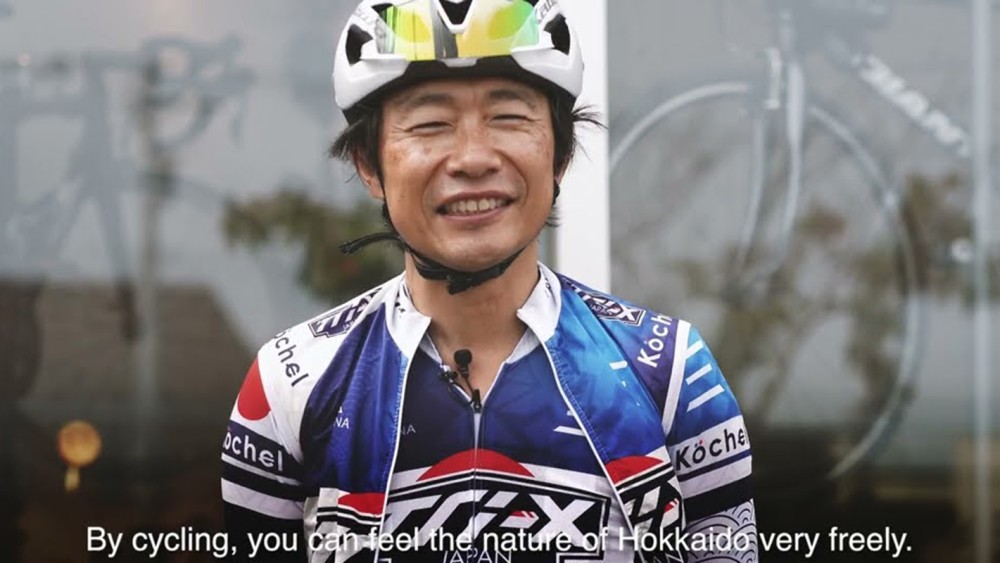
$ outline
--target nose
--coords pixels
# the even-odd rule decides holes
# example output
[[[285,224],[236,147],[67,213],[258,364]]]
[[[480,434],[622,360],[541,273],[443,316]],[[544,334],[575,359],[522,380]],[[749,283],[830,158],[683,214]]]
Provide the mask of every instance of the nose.
[[[447,163],[446,171],[452,176],[476,179],[485,177],[498,171],[502,165],[501,157],[494,144],[487,126],[480,119],[469,119],[463,121],[459,127],[455,148]]]

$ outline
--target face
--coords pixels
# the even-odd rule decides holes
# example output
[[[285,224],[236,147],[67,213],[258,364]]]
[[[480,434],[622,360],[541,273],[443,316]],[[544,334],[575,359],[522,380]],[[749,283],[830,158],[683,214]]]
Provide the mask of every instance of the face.
[[[387,202],[394,226],[411,246],[436,261],[453,268],[471,271],[491,266],[524,247],[534,253],[533,242],[543,228],[551,207],[554,181],[554,139],[547,96],[531,87],[509,79],[491,79],[429,81],[398,92],[383,103],[383,131],[380,144],[384,187],[372,171],[360,171],[372,195]]]

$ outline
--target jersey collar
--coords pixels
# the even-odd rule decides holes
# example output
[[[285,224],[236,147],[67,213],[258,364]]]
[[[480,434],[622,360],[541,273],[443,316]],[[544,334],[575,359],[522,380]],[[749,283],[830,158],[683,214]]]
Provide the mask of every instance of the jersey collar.
[[[538,282],[524,304],[517,312],[518,318],[527,325],[529,333],[522,339],[507,362],[515,361],[530,352],[540,342],[545,342],[554,334],[561,308],[560,282],[555,273],[539,261],[538,268],[540,273]],[[412,358],[419,346],[434,359],[439,359],[428,334],[431,318],[418,311],[412,301],[404,276],[398,276],[390,287],[384,303],[389,332],[406,357]]]

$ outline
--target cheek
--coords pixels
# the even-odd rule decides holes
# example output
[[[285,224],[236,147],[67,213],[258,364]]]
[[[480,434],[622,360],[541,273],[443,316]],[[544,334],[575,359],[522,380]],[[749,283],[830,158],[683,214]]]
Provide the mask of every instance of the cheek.
[[[545,183],[550,183],[553,170],[554,154],[554,141],[551,135],[544,133],[538,133],[529,136],[518,144],[516,149],[519,155],[518,159],[525,168],[525,172],[530,174],[530,180],[546,178]]]
[[[529,179],[534,179],[544,170],[551,173],[553,169],[554,155],[554,139],[551,134],[543,130],[527,131],[516,134],[502,136],[502,142],[503,150],[523,173],[530,173]]]
[[[407,144],[402,146],[386,147],[383,152],[383,173],[386,186],[386,196],[395,199],[409,199],[418,195],[414,193],[412,184],[420,182],[429,168],[426,148],[415,144]]]
[[[383,147],[382,159],[383,171],[387,183],[395,182],[398,179],[406,176],[405,170],[414,159],[415,150],[409,146],[393,144],[388,146]]]
[[[433,170],[433,164],[428,156],[428,148],[419,143],[393,143],[384,145],[382,156],[383,161],[384,193],[394,226],[410,241],[419,244],[420,234],[423,229],[423,198]]]
[[[542,130],[535,133],[532,137],[532,151],[540,166],[544,166],[549,169],[553,169],[553,165],[555,149],[554,137],[551,130],[551,126],[547,124]]]

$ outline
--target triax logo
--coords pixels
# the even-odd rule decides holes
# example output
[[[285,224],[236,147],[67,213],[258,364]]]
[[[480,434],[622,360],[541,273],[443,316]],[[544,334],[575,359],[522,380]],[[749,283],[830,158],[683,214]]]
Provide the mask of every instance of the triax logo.
[[[631,456],[608,463],[607,470],[614,480],[625,508],[626,516],[635,526],[635,538],[651,534],[658,537],[665,537],[680,531],[680,527],[683,523],[681,497],[675,471],[670,463],[648,456]],[[646,561],[683,561],[683,557],[680,553],[667,550],[667,545],[659,545],[658,549],[643,555]],[[645,546],[645,542],[639,542],[637,546]]]
[[[605,296],[598,294],[585,291],[579,288],[575,288],[577,293],[584,301],[587,305],[598,317],[621,322],[628,325],[637,326],[641,324],[645,311],[640,308],[631,306],[617,302]]]
[[[364,310],[378,291],[377,289],[355,300],[333,310],[327,314],[309,323],[312,334],[317,337],[323,336],[332,337],[346,333]]]
[[[414,535],[420,546],[426,545],[439,530],[452,535],[469,534],[474,540],[482,541],[487,537],[499,538],[516,534],[532,545],[553,545],[553,539],[563,534],[573,546],[564,555],[600,557],[604,546],[585,545],[584,534],[597,535],[608,522],[611,499],[585,490],[539,481],[522,465],[501,454],[486,449],[459,453],[437,464],[424,473],[416,484],[390,492],[383,532]]]
[[[617,484],[628,515],[633,523],[646,526],[650,531],[666,528],[679,522],[681,511],[679,491],[669,483],[675,474],[670,465],[659,463],[649,469],[622,481]]]

